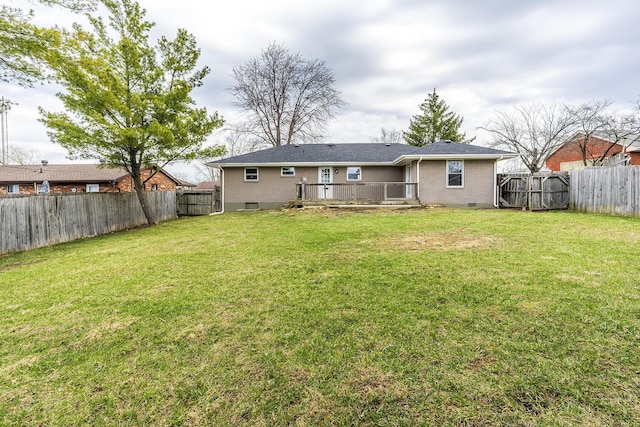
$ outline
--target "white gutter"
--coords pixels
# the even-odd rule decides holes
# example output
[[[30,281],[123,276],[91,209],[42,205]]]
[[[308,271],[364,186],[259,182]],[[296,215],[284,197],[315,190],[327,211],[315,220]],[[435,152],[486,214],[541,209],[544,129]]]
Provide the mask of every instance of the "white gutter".
[[[221,186],[220,190],[221,196],[221,210],[218,212],[214,212],[208,215],[211,216],[223,214],[225,210],[224,199],[225,190],[224,189],[224,169],[221,167],[219,167],[221,174],[220,180]]]
[[[377,162],[365,162],[351,161],[347,162],[341,161],[340,162],[336,161],[337,162],[276,162],[264,163],[260,162],[244,163],[220,163],[212,162],[204,164],[211,167],[322,167],[345,166],[353,166],[354,164],[360,166],[392,166],[396,164],[395,161]]]
[[[521,155],[517,154],[510,155],[512,154],[496,156],[495,154],[486,154],[482,155],[474,154],[438,154],[436,155],[431,154],[427,155],[405,155],[401,156],[392,163],[396,165],[409,161],[416,160],[450,160],[454,159],[459,160],[501,160],[518,157]]]

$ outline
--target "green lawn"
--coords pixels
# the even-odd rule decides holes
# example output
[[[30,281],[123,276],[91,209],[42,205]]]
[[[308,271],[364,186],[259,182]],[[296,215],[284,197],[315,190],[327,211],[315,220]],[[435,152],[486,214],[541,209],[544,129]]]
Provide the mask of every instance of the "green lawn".
[[[175,220],[161,225],[0,257],[0,425],[281,425],[628,426],[640,421],[640,219],[561,212],[533,213],[516,211],[435,209],[385,212],[306,211],[245,213]]]

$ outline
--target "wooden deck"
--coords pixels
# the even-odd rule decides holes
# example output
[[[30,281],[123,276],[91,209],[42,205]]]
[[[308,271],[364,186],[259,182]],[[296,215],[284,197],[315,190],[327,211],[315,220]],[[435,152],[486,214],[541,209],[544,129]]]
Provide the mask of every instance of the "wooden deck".
[[[348,183],[332,183],[320,184],[316,183],[312,184],[302,182],[297,184],[296,200],[300,202],[318,202],[322,204],[331,204],[338,202],[341,204],[369,204],[373,205],[388,204],[407,204],[410,202],[414,202],[418,203],[417,196],[417,183],[393,182],[372,182],[364,183],[360,182]]]

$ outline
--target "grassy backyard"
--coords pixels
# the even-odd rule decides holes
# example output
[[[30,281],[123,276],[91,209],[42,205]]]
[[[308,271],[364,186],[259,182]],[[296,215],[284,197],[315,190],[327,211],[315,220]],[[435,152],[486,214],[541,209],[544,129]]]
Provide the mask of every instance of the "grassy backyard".
[[[146,228],[0,257],[0,425],[449,425],[632,426],[640,420],[640,219],[563,212],[531,213],[517,211],[437,209],[383,212],[306,211],[249,213],[182,219]]]

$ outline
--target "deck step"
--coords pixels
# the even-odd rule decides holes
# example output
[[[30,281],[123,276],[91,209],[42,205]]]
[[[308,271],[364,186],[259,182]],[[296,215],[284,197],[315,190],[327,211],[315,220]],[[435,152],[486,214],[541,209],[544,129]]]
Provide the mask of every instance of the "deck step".
[[[384,201],[355,201],[323,200],[321,201],[292,201],[289,203],[289,207],[316,207],[339,208],[414,208],[423,206],[416,200]]]

